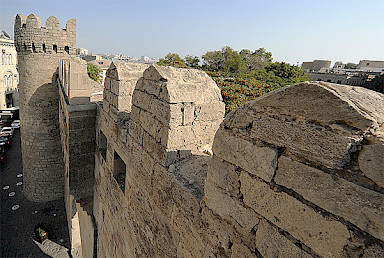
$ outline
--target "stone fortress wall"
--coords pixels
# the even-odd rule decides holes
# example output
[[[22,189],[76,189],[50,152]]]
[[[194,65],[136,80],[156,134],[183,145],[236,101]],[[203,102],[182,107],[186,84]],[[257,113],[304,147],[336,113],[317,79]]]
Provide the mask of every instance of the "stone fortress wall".
[[[79,59],[60,60],[57,79],[57,83],[60,97],[59,110],[59,115],[61,142],[64,158],[65,172],[64,181],[65,187],[64,198],[67,215],[68,227],[71,231],[70,236],[71,237],[72,249],[74,253],[78,252],[83,254],[83,257],[93,257],[94,241],[96,232],[92,218],[93,208],[93,193],[95,162],[94,164],[96,146],[95,137],[96,115],[95,92],[99,92],[100,84],[90,79],[87,73],[87,65],[86,61]]]
[[[18,70],[20,74],[19,88],[20,96],[21,137],[23,158],[24,194],[28,199],[36,201],[47,201],[62,198],[64,191],[64,171],[60,141],[58,111],[59,94],[55,78],[59,59],[74,57],[76,48],[76,23],[74,19],[68,21],[65,29],[61,29],[57,18],[50,16],[46,22],[46,27],[42,27],[42,23],[39,17],[32,14],[27,17],[20,15],[16,15],[14,28],[15,36],[15,44],[18,56]]]
[[[217,87],[204,73],[194,70],[150,66],[138,80],[132,95],[131,113],[123,124],[118,122],[119,111],[104,107],[117,106],[109,101],[118,98],[119,82],[127,80],[123,68],[108,72],[105,87],[106,92],[112,91],[116,97],[106,97],[98,115],[98,150],[96,154],[96,174],[94,215],[98,231],[97,251],[99,257],[135,257],[139,256],[162,257],[212,257],[216,256],[233,257],[352,257],[357,256],[370,257],[383,255],[384,225],[383,155],[384,151],[384,96],[363,88],[315,82],[298,84],[280,89],[248,103],[226,117],[216,133],[216,129],[224,114],[224,107]],[[207,155],[214,136],[213,156]],[[122,166],[124,175],[124,185],[118,175]],[[100,148],[101,139],[105,137],[105,149]]]
[[[84,79],[83,63],[62,61],[59,66],[56,89],[60,95],[60,120],[62,141],[66,163],[66,203],[68,218],[71,228],[75,218],[79,228],[72,230],[72,239],[78,239],[84,257],[96,256],[101,257],[379,257],[384,255],[384,160],[384,95],[363,88],[319,82],[308,82],[281,88],[248,103],[224,117],[224,107],[218,87],[203,71],[113,62],[106,74],[103,103],[89,103],[91,91],[84,92],[93,85]],[[88,157],[94,155],[94,171],[81,169],[84,155]],[[72,80],[64,67],[79,67],[72,72],[80,79]],[[89,144],[75,145],[77,139],[82,143],[89,139]],[[67,89],[72,89],[80,95],[76,97]],[[97,109],[86,109],[91,104]],[[74,237],[75,232],[79,232],[81,236]]]

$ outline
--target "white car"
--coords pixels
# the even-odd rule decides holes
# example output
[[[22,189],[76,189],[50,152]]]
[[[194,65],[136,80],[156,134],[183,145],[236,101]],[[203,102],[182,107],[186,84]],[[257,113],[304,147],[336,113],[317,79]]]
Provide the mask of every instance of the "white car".
[[[20,120],[14,120],[11,125],[11,127],[15,129],[19,129],[20,127]]]
[[[7,134],[11,137],[13,137],[14,129],[15,128],[9,127],[3,127],[0,133],[1,134]]]

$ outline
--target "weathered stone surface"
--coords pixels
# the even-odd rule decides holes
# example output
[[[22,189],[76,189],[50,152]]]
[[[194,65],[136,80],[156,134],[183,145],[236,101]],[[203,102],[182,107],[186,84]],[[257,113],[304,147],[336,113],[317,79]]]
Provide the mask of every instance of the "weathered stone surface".
[[[363,134],[368,131],[374,135],[382,134],[383,129],[379,127],[383,110],[374,106],[383,107],[383,94],[371,94],[367,89],[359,89],[359,91],[368,93],[366,98],[364,94],[357,94],[354,87],[343,86],[331,84],[314,82],[308,82],[279,89],[250,102],[229,115],[223,124],[224,127],[231,129],[238,129],[249,137],[259,139],[279,147],[283,147],[288,151],[302,158],[333,169],[342,169],[350,160],[350,154],[363,139]],[[346,95],[351,97],[350,101]]]
[[[246,245],[242,244],[240,244],[234,243],[231,249],[232,251],[231,257],[234,258],[243,257],[241,258],[255,257],[255,254],[252,253]]]
[[[228,184],[227,177],[231,172],[235,171],[236,167],[232,164],[225,161],[219,158],[215,155],[212,156],[208,169],[207,176],[208,180],[215,183],[215,184],[223,189],[227,189]]]
[[[323,125],[329,125],[334,123],[342,118],[345,123],[351,127],[357,128],[363,132],[369,127],[377,128],[377,122],[382,123],[384,114],[384,98],[383,94],[378,94],[364,88],[320,82],[306,82],[282,88],[269,94],[267,94],[256,100],[258,106],[263,107],[270,107],[275,110],[291,117],[309,121],[315,121]]]
[[[383,239],[384,235],[384,226],[382,222],[384,221],[384,195],[360,186],[342,179],[335,180],[328,174],[321,171],[285,157],[281,156],[278,161],[279,165],[279,169],[277,170],[275,180],[277,184],[282,185],[293,190],[311,202],[334,214],[342,217],[354,224],[363,230],[378,238]]]
[[[216,156],[236,165],[252,174],[256,175],[266,181],[271,181],[275,171],[277,159],[277,151],[268,147],[259,147],[246,140],[234,136],[229,132],[223,129],[219,129],[216,134],[213,147],[213,151]]]
[[[301,241],[320,255],[328,257],[331,256],[340,256],[343,252],[343,248],[348,242],[350,235],[346,227],[338,221],[334,221],[328,220],[308,206],[307,206],[294,198],[283,192],[279,193],[272,190],[268,185],[253,178],[245,172],[240,175],[241,187],[241,191],[244,196],[244,203],[248,206],[280,228],[290,233],[292,236]]]
[[[365,175],[376,183],[380,187],[384,188],[384,143],[381,144],[367,145],[363,147],[363,149],[360,153],[358,159],[359,166],[361,170]]]
[[[20,15],[15,16],[14,39],[17,55],[17,69],[19,73],[19,93],[21,145],[23,156],[23,193],[30,200],[37,202],[44,202],[64,198],[64,173],[63,157],[60,144],[59,117],[59,104],[60,99],[57,82],[57,71],[60,59],[69,59],[74,57],[76,49],[76,29],[73,25],[67,31],[60,28],[55,17],[50,17],[47,22],[48,28],[42,26],[42,22],[38,16],[32,14],[27,17]],[[46,45],[46,50],[41,46],[43,41]],[[63,50],[66,45],[69,52]],[[54,44],[57,48],[55,52],[53,48]],[[72,25],[77,24],[73,20]]]
[[[342,179],[335,180],[329,175],[317,169],[308,166],[285,157],[281,156],[278,161],[279,167],[276,174],[275,182],[288,188],[293,190],[298,193],[306,199],[331,213],[340,216],[349,221],[361,229],[380,239],[384,240],[384,195],[360,186]]]
[[[205,181],[205,201],[208,207],[223,218],[230,217],[236,220],[241,226],[245,228],[249,231],[259,223],[259,219],[256,214],[252,211],[244,207],[236,200],[232,198],[228,195],[224,193],[212,183],[209,181]]]
[[[266,220],[262,219],[258,225],[256,231],[256,247],[257,249],[263,257],[312,257],[312,256],[296,246],[296,245],[289,240],[278,232],[279,231],[268,222]]]
[[[365,258],[369,258],[373,257],[378,258],[383,258],[384,256],[384,248],[378,245],[374,245],[365,249],[363,254],[362,257]]]
[[[217,102],[215,103],[210,103],[197,105],[195,108],[195,116],[194,120],[204,120],[202,121],[210,120],[214,120],[221,119],[224,117],[225,113],[225,106],[224,102]]]
[[[178,103],[182,102],[205,103],[221,101],[222,100],[220,91],[214,82],[205,72],[193,69],[186,69],[176,68],[169,66],[162,66],[152,65],[143,74],[144,78],[153,81],[167,81],[168,97],[163,99],[169,103]]]

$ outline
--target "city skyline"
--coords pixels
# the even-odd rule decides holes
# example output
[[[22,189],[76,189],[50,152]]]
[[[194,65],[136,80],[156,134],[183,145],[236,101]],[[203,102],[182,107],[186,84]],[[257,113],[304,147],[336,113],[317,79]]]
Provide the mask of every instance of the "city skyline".
[[[378,33],[384,24],[380,17],[384,4],[379,1],[369,1],[369,4],[358,1],[245,1],[98,1],[25,1],[19,0],[13,1],[1,0],[0,27],[13,37],[13,24],[16,14],[28,15],[33,13],[41,18],[44,27],[46,18],[52,15],[58,17],[62,29],[70,18],[77,18],[77,47],[88,49],[91,53],[120,54],[137,57],[144,56],[163,58],[168,52],[177,53],[182,57],[189,55],[201,56],[208,51],[217,50],[224,46],[229,46],[238,51],[245,49],[253,50],[263,47],[272,53],[274,61],[282,61],[295,64],[318,59],[357,63],[361,60],[384,60],[383,33]]]

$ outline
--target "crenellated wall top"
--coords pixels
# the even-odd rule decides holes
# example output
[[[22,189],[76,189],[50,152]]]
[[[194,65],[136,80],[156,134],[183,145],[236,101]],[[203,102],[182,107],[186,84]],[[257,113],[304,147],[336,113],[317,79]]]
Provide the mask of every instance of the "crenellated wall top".
[[[51,15],[46,21],[45,27],[43,27],[41,19],[37,16],[33,14],[26,16],[17,14],[15,18],[14,28],[15,36],[15,42],[16,48],[19,54],[41,53],[46,54],[62,54],[75,55],[76,51],[76,19],[70,19],[66,24],[65,29],[60,29],[60,24],[57,18]]]

